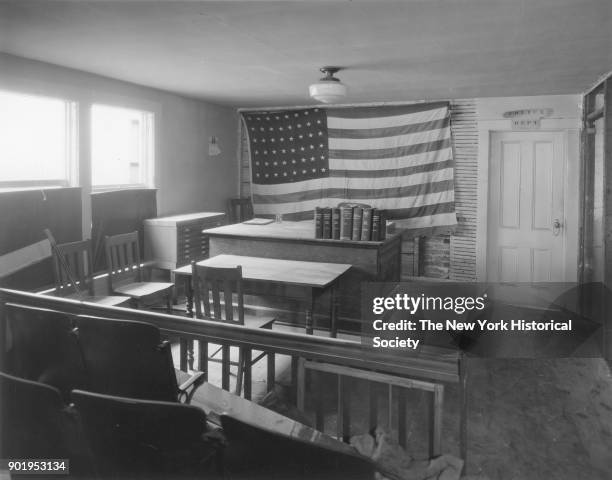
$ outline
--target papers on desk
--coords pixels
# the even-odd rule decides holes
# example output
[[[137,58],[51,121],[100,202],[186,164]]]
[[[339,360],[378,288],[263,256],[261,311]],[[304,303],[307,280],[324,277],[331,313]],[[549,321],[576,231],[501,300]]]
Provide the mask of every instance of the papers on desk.
[[[259,218],[253,218],[253,219],[243,222],[243,224],[250,225],[266,225],[274,222],[274,220],[273,219]]]

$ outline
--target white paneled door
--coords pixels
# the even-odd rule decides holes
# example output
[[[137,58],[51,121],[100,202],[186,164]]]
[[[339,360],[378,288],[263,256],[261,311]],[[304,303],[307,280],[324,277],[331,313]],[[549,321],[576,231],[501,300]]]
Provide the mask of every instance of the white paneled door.
[[[564,281],[564,249],[565,241],[563,188],[565,167],[563,134],[556,132],[513,132],[491,132],[491,152],[489,168],[488,241],[487,279],[494,282],[523,282]]]

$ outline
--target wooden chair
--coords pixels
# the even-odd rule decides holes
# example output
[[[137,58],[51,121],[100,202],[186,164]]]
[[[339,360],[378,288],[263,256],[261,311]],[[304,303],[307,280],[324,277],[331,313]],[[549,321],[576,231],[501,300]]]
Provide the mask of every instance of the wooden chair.
[[[53,262],[56,291],[56,295],[106,305],[117,306],[129,301],[131,297],[121,296],[98,296],[94,295],[92,253],[91,240],[86,240],[60,244],[53,250]],[[73,285],[73,280],[77,282],[78,286]]]
[[[104,395],[76,390],[71,395],[83,425],[83,429],[91,447],[95,467],[100,478],[132,479],[137,478],[155,479],[184,478],[220,478],[220,453],[222,445],[222,437],[219,432],[209,431],[205,411],[194,406]]]
[[[144,322],[110,319],[85,316],[78,316],[75,321],[78,343],[87,375],[87,390],[103,394],[151,400],[189,403],[194,392],[205,381],[202,371],[189,376],[179,387],[172,359],[170,342],[161,340],[160,331],[156,326]]]
[[[111,292],[130,297],[134,307],[139,308],[162,298],[166,300],[166,309],[170,312],[173,293],[173,283],[167,282],[155,282],[143,281],[143,268],[141,258],[137,231],[129,233],[105,237],[105,248],[108,272],[108,287]]]
[[[240,223],[253,218],[253,208],[252,203],[250,198],[246,197],[241,197],[237,198],[230,198],[228,202],[228,216],[230,224],[236,223]]]
[[[70,391],[75,388],[87,388],[87,377],[74,330],[71,316],[65,313],[7,303],[4,307],[0,337],[5,339],[3,368],[6,373],[22,378],[46,384],[59,389],[65,401],[68,403]]]
[[[262,480],[271,478],[287,480],[335,480],[339,479],[368,480],[375,478],[376,466],[371,460],[353,451],[348,445],[337,442],[335,446],[330,442],[320,443],[292,436],[246,422],[229,415],[221,415],[221,422],[228,444],[224,454],[224,463],[229,478],[236,479]]]
[[[264,328],[271,329],[275,318],[269,317],[249,316],[245,315],[244,308],[242,267],[229,268],[211,267],[200,266],[192,261],[192,279],[196,318],[203,318],[232,323],[252,328]],[[248,377],[245,381],[245,396],[250,397],[250,369],[252,365],[264,356],[264,353],[253,359],[251,350],[239,346],[239,356],[237,364],[237,374],[236,393],[240,396],[245,371]],[[230,345],[225,345],[220,348],[222,355],[222,382],[224,390],[229,388]],[[233,297],[235,292],[237,302],[235,315]],[[201,349],[207,350],[207,346],[203,346],[201,341]],[[210,357],[212,358],[216,355],[217,351]]]
[[[18,459],[69,459],[69,470],[73,478],[89,478],[92,472],[89,451],[82,435],[79,422],[73,408],[66,406],[59,391],[53,387],[0,372],[0,457]],[[57,470],[62,475],[67,471]]]

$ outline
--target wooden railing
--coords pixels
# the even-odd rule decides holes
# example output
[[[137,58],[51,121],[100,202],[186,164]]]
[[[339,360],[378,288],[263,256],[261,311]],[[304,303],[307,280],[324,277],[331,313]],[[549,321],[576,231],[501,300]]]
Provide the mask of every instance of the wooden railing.
[[[465,377],[462,373],[461,356],[455,351],[426,347],[414,355],[382,349],[375,349],[356,341],[263,329],[251,329],[243,326],[148,311],[106,306],[13,290],[0,289],[0,310],[6,302],[55,310],[77,315],[88,315],[117,319],[143,321],[156,325],[164,335],[180,340],[180,366],[187,366],[188,344],[199,341],[201,346],[209,344],[243,347],[247,352],[261,351],[268,355],[267,388],[271,391],[275,382],[274,358],[278,355],[287,355],[293,358],[292,383],[297,401],[298,375],[297,365],[300,360],[307,360],[310,365],[317,362],[368,372],[367,376],[376,376],[375,372],[380,372],[379,382],[412,388],[425,385],[412,383],[408,386],[404,380],[390,382],[391,376],[403,379],[421,379],[433,384],[431,391],[439,391],[434,388],[436,384],[449,383],[459,383],[461,403],[461,451],[465,455]],[[251,398],[251,367],[246,365],[244,397]],[[206,365],[206,348],[200,348],[200,365]],[[223,367],[223,373],[229,377],[229,368]],[[223,380],[223,388],[229,388],[229,381]]]

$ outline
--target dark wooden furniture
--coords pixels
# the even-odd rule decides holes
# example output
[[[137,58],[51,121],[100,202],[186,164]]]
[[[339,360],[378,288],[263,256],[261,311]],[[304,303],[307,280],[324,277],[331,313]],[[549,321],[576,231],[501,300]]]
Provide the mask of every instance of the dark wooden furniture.
[[[87,389],[98,393],[151,400],[189,403],[194,392],[204,381],[202,372],[191,375],[179,386],[172,359],[170,342],[162,341],[159,329],[149,323],[84,316],[79,316],[75,318],[78,341],[87,374]]]
[[[194,294],[196,318],[206,318],[235,324],[252,328],[264,328],[271,329],[275,319],[271,317],[245,315],[244,308],[242,267],[238,265],[233,267],[216,267],[202,266],[192,262],[192,286]],[[260,359],[261,355],[253,360],[251,350],[240,346],[237,368],[236,394],[241,395],[243,379],[250,394],[250,366]],[[223,370],[222,376],[223,382],[223,388],[229,389],[230,345],[221,346]],[[234,293],[236,297],[236,306],[233,301]],[[236,308],[236,313],[234,316],[234,308]],[[243,378],[246,371],[246,378]],[[208,346],[204,346],[206,351]],[[200,348],[204,347],[201,343]]]
[[[81,314],[139,321],[155,324],[163,334],[172,334],[185,342],[202,341],[218,344],[228,343],[233,346],[243,346],[265,352],[270,356],[285,355],[366,370],[383,371],[394,376],[412,378],[458,385],[457,407],[460,412],[460,456],[466,461],[467,441],[467,397],[469,364],[460,352],[451,348],[435,348],[425,344],[416,355],[408,355],[404,349],[373,349],[359,341],[288,332],[279,330],[249,329],[204,319],[200,320],[161,313],[154,313],[144,310],[133,310],[86,303],[77,303],[58,297],[46,296],[25,292],[0,289],[0,318],[4,317],[3,310],[7,303],[29,304],[34,307],[51,309],[71,314]],[[273,389],[276,379],[276,371],[268,371],[267,390]],[[180,365],[187,365],[187,350],[180,350]],[[4,359],[0,356],[0,370]],[[198,391],[194,397],[194,401],[198,400]]]
[[[4,307],[4,314],[0,320],[0,338],[11,339],[3,347],[2,370],[12,375],[53,386],[60,391],[65,401],[68,402],[70,391],[75,388],[86,388],[88,384],[85,366],[82,360],[77,338],[73,329],[72,315],[56,311],[6,303]]]
[[[189,402],[194,391],[204,380],[202,372],[186,375],[178,386],[169,343],[161,340],[159,328],[147,323],[69,314],[52,310],[8,304],[0,322],[3,332],[9,332],[11,341],[3,356],[3,370],[10,374],[47,384],[59,389],[67,403],[72,389],[88,389],[99,393],[163,401]]]
[[[139,246],[144,249],[143,236],[143,220],[157,216],[157,210],[156,189],[121,189],[111,191],[91,193],[92,228],[91,235],[93,246],[95,272],[107,270],[104,243],[104,236],[111,236],[126,232],[139,231]]]
[[[201,231],[225,224],[225,214],[220,212],[201,212],[195,213],[147,219],[143,221],[145,240],[145,259],[157,268],[170,270],[207,258],[209,254],[208,239]]]
[[[252,401],[228,392],[209,383],[205,383],[198,391],[193,400],[192,404],[203,408],[207,413],[209,420],[216,424],[221,425],[221,415],[226,414],[238,420],[244,421],[266,430],[272,430],[282,435],[310,441],[316,444],[354,453],[352,447],[322,432],[260,405]]]
[[[51,386],[17,377],[0,372],[0,457],[4,459],[69,459],[69,468],[72,478],[89,478],[92,473],[91,462],[74,409],[65,404],[59,391]],[[67,471],[57,470],[61,474]]]
[[[339,479],[368,480],[375,478],[376,468],[374,462],[342,444],[338,445],[323,444],[280,433],[234,417],[230,415],[221,415],[221,423],[229,444],[224,454],[224,462],[229,476],[233,479],[261,480],[275,478],[286,480],[335,480]]]
[[[253,208],[251,198],[247,197],[239,197],[237,198],[230,198],[228,201],[229,223],[231,224],[243,222],[249,220],[253,218]]]
[[[400,253],[401,242],[398,234],[390,235],[386,240],[379,242],[368,242],[326,239],[315,239],[315,230],[313,221],[293,222],[281,222],[264,225],[237,224],[219,227],[204,231],[210,237],[210,256],[229,254],[281,259],[303,261],[350,264],[352,268],[343,279],[337,293],[338,307],[338,317],[358,322],[361,317],[360,307],[361,303],[360,291],[362,282],[395,282],[400,280],[400,268],[401,264]]]
[[[83,425],[83,430],[91,448],[97,473],[100,478],[135,478],[152,479],[185,478],[218,478],[221,437],[210,433],[207,424],[207,416],[202,409],[187,405],[104,395],[76,390],[71,394]]]
[[[53,261],[55,280],[55,294],[61,296],[96,303],[100,303],[108,305],[120,305],[129,301],[129,297],[123,296],[114,296],[106,295],[96,296],[94,292],[93,271],[91,240],[87,240],[66,243],[57,245],[57,249],[53,251]],[[70,277],[78,284],[79,293],[76,291]],[[69,273],[65,270],[69,268]],[[61,254],[62,259],[58,258]]]
[[[137,308],[160,299],[165,299],[168,311],[170,311],[173,292],[173,283],[143,281],[143,266],[141,262],[140,249],[138,239],[138,231],[105,238],[105,246],[108,271],[108,288],[110,292],[130,297],[134,306]]]
[[[442,421],[444,397],[444,385],[440,382],[425,381],[391,375],[376,371],[365,370],[327,363],[300,359],[298,374],[298,387],[297,404],[299,410],[305,411],[306,385],[306,371],[323,372],[336,375],[338,380],[338,386],[336,434],[337,438],[347,439],[350,435],[350,413],[348,393],[351,379],[368,382],[369,404],[369,423],[372,430],[377,427],[378,417],[378,410],[377,388],[386,388],[388,403],[386,410],[389,416],[388,422],[389,426],[396,422],[398,426],[398,443],[405,448],[408,437],[413,433],[407,429],[406,406],[406,389],[415,389],[430,393],[430,405],[428,410],[429,444],[429,457],[434,458],[442,454]],[[324,430],[324,418],[322,406],[319,398],[314,397],[316,429]],[[393,404],[396,400],[399,404],[398,418],[393,420]]]
[[[281,259],[253,257],[238,255],[219,255],[197,263],[198,266],[229,268],[234,268],[239,265],[242,267],[243,280],[251,283],[288,285],[308,289],[308,296],[310,300],[309,309],[306,313],[307,321],[307,333],[312,333],[313,326],[312,317],[316,302],[325,292],[329,291],[331,301],[327,308],[327,316],[331,335],[335,336],[336,332],[334,294],[341,277],[350,269],[352,265],[344,264],[280,260]],[[189,298],[192,294],[191,277],[193,271],[185,266],[174,271],[175,275],[184,279],[188,295],[187,308],[192,308]]]

